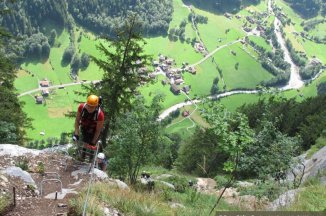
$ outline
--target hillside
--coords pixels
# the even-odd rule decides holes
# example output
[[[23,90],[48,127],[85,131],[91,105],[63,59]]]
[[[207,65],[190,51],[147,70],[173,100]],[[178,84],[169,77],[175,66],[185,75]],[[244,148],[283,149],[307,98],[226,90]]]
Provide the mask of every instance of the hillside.
[[[63,153],[66,146],[56,147],[40,151],[26,149],[18,146],[1,144],[0,149],[1,168],[0,173],[2,194],[0,196],[0,213],[7,215],[33,215],[37,216],[52,215],[79,215],[85,200],[85,189],[91,187],[87,212],[91,215],[126,215],[131,214],[142,215],[146,214],[157,215],[158,211],[162,215],[171,215],[176,213],[184,215],[203,215],[207,209],[195,210],[194,207],[204,200],[209,201],[207,208],[212,207],[209,200],[215,200],[217,195],[222,191],[213,179],[199,178],[195,180],[193,188],[186,188],[186,200],[180,197],[183,193],[179,182],[167,183],[176,174],[158,173],[152,175],[156,189],[151,192],[151,201],[147,200],[148,192],[145,184],[141,190],[141,184],[136,188],[130,188],[121,181],[108,178],[107,174],[96,169],[88,174],[88,165],[82,165]],[[244,195],[253,184],[249,182],[239,182],[227,191],[223,197],[225,204],[219,210],[260,210],[277,209],[286,207],[293,210],[313,210],[305,207],[299,207],[306,195],[298,195],[307,188],[315,187],[321,190],[325,189],[325,178],[320,171],[325,168],[325,148],[312,156],[312,159],[305,161],[307,171],[304,180],[306,185],[290,195],[282,194],[279,199],[272,202],[266,201],[267,197],[261,199],[251,195]],[[169,198],[158,198],[162,194],[161,190],[169,193]],[[318,199],[317,191],[314,198],[309,200],[312,206]],[[45,179],[58,179],[62,184],[62,191],[59,182],[47,181]],[[15,206],[11,206],[14,202],[12,188],[16,190]],[[136,210],[137,206],[142,209],[145,205],[151,209]],[[160,182],[170,186],[163,188]],[[94,197],[98,193],[102,193],[98,198]],[[57,192],[57,200],[55,200],[55,192]],[[123,200],[123,196],[130,201]],[[322,209],[316,206],[317,211]],[[322,184],[317,183],[320,179]],[[111,195],[111,198],[104,198]],[[289,176],[289,180],[293,177]]]

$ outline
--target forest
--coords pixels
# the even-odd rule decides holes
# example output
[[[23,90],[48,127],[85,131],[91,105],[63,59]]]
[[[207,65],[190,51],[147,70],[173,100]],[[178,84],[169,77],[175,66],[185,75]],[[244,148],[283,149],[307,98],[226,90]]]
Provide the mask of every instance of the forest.
[[[249,5],[252,4],[256,5],[256,4],[260,3],[260,0],[183,0],[184,3],[188,5],[190,4],[202,9],[216,13],[221,13],[228,12],[235,13],[237,12],[244,7]]]
[[[326,14],[326,0],[284,0],[289,3],[294,10],[299,13],[302,17],[309,18],[317,16],[320,11],[323,16],[325,16]]]

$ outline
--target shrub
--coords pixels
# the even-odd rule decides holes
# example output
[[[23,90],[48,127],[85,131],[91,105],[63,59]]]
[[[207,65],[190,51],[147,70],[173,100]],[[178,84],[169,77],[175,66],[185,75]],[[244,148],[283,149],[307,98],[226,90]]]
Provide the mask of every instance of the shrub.
[[[26,157],[22,157],[18,159],[17,163],[15,163],[15,166],[19,167],[23,170],[25,170],[25,171],[29,169],[28,164],[28,159]]]

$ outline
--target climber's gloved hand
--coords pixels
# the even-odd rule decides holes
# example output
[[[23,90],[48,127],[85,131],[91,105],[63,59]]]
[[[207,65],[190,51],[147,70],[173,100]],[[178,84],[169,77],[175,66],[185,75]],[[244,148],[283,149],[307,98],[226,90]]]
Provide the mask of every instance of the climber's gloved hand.
[[[72,138],[74,142],[77,142],[79,140],[79,136],[75,134],[74,134]]]

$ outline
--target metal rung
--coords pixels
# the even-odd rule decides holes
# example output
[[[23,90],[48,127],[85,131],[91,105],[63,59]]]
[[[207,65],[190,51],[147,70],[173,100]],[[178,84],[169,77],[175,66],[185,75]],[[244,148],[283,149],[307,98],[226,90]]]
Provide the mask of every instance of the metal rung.
[[[61,182],[60,183],[60,191],[62,194],[62,181],[58,179],[45,179],[41,181],[41,186],[40,193],[42,197],[43,191],[43,183],[49,181]]]
[[[58,180],[60,179],[60,175],[56,172],[46,172],[43,174],[48,175],[56,175]]]

